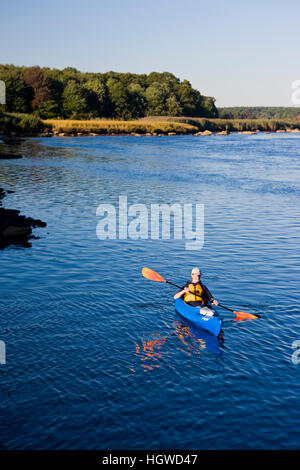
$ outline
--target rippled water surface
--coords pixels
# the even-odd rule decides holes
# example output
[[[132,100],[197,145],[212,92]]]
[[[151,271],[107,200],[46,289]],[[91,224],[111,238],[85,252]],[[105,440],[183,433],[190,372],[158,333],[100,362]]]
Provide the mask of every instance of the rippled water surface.
[[[0,187],[16,191],[3,200],[4,207],[19,209],[21,213],[47,222],[47,227],[33,230],[38,237],[29,248],[11,246],[1,251],[0,338],[6,345],[6,365],[0,365],[0,447],[10,449],[299,449],[299,388],[300,366],[292,361],[293,342],[300,339],[299,279],[300,136],[288,134],[235,135],[200,138],[189,136],[165,137],[108,137],[27,139],[17,151],[25,156],[22,160],[0,161]],[[205,238],[203,250],[185,250],[185,240],[98,240],[96,208],[103,203],[118,204],[119,195],[127,196],[128,204],[143,203],[150,209],[150,204],[196,203],[205,205]],[[172,286],[148,281],[141,276],[142,266],[151,267],[176,284],[183,285],[192,267],[201,266],[203,281],[220,302],[230,307],[261,314],[259,321],[235,322],[230,311],[217,309],[224,320],[222,341],[185,323],[174,310]]]

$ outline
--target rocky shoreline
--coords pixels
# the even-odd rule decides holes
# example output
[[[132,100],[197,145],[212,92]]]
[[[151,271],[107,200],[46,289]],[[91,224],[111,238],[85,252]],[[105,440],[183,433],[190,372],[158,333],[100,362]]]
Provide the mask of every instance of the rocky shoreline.
[[[249,131],[225,131],[215,132],[207,130],[194,133],[193,132],[185,133],[179,132],[157,133],[156,132],[150,133],[149,132],[145,133],[118,133],[114,132],[110,133],[101,133],[79,132],[75,133],[63,132],[57,132],[49,133],[51,132],[41,133],[35,137],[78,137],[101,136],[135,136],[139,137],[148,136],[157,136],[159,137],[168,136],[191,135],[196,137],[200,136],[223,135],[235,134],[248,135],[260,134],[281,133],[300,133],[300,129],[292,129],[290,130],[262,131],[261,130]]]
[[[20,211],[11,209],[6,209],[1,206],[2,205],[1,200],[5,197],[7,193],[11,193],[14,191],[5,191],[0,187],[0,250],[12,244],[20,244],[24,246],[31,246],[29,239],[37,238],[32,234],[32,228],[41,227],[46,227],[46,223],[38,219],[35,219],[21,215],[20,216]]]

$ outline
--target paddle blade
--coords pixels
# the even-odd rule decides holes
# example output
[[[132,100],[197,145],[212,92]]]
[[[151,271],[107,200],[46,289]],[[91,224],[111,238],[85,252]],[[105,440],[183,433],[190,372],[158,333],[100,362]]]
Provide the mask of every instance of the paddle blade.
[[[144,277],[153,281],[164,282],[166,282],[166,280],[156,272],[148,268],[144,267],[142,270],[142,274]]]
[[[236,316],[235,320],[253,319],[257,319],[261,317],[258,315],[256,315],[245,312],[234,311],[234,312]]]

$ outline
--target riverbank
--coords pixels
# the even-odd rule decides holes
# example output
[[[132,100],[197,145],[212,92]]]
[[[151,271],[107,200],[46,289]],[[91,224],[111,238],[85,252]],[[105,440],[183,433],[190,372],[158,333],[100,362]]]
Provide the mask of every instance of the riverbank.
[[[218,132],[257,132],[262,131],[269,132],[284,131],[288,132],[295,131],[300,131],[300,121],[287,119],[223,119],[183,117],[174,117],[164,116],[156,117],[152,116],[139,120],[149,122],[157,120],[167,122],[171,121],[174,122],[179,122],[196,126],[199,132],[203,132],[208,131],[217,133]]]
[[[44,132],[46,129],[46,127],[38,116],[32,114],[14,113],[0,113],[0,134],[9,135],[24,135],[29,136],[38,134]]]
[[[210,135],[214,133],[222,135],[232,132],[248,133],[254,133],[262,131],[267,132],[300,132],[300,123],[292,121],[256,120],[235,120],[195,118],[187,118],[154,117],[135,121],[94,120],[90,121],[66,120],[48,120],[42,121],[49,130],[44,135],[72,136],[91,135],[122,135],[126,134],[133,135],[169,135],[192,134],[196,136],[201,135]]]
[[[49,136],[54,135],[58,136],[111,135],[157,136],[170,135],[183,135],[190,134],[196,136],[208,136],[213,134],[222,135],[226,135],[232,132],[236,132],[244,134],[254,134],[258,132],[291,132],[300,133],[300,122],[295,121],[253,120],[235,120],[219,119],[168,117],[151,117],[133,121],[95,120],[90,121],[68,120],[48,120],[42,121],[48,130],[42,135]]]
[[[198,128],[196,125],[179,121],[149,120],[119,121],[115,120],[90,120],[86,121],[80,120],[44,120],[43,123],[48,129],[51,128],[54,135],[100,135],[125,135],[129,134],[134,135],[162,135],[191,134],[197,132]]]
[[[36,136],[57,136],[116,135],[134,135],[138,136],[143,135],[149,136],[176,135],[184,135],[189,134],[197,136],[200,135],[208,136],[213,134],[224,135],[234,132],[244,133],[248,134],[260,132],[300,132],[300,121],[265,119],[215,119],[182,117],[154,116],[131,121],[109,120],[102,119],[92,120],[59,120],[61,119],[42,120],[33,115],[1,113],[0,118],[0,134],[9,135]]]

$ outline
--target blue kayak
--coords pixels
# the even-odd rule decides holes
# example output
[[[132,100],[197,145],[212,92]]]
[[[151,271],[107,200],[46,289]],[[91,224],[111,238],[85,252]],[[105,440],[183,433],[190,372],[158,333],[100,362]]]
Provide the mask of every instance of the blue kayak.
[[[193,307],[185,303],[183,299],[180,298],[175,301],[175,307],[178,313],[184,318],[188,320],[197,326],[202,328],[216,336],[218,336],[221,330],[222,320],[221,320],[215,316],[215,311],[211,308],[203,307]]]

